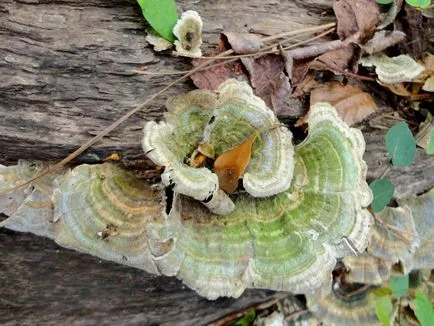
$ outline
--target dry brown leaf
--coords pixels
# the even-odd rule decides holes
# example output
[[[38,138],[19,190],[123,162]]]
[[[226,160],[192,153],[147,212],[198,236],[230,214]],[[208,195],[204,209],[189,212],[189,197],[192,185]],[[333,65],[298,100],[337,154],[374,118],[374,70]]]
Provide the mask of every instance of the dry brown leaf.
[[[242,58],[241,60],[249,74],[251,84],[254,89],[254,93],[265,101],[268,107],[274,111],[278,115],[296,115],[296,113],[292,112],[287,102],[291,92],[291,86],[288,77],[285,73],[285,61],[282,55],[276,55],[272,54],[260,58],[254,59],[250,57]]]
[[[261,39],[258,35],[246,33],[223,32],[222,34],[226,39],[229,44],[236,54],[244,54],[253,53],[259,51],[262,45]]]
[[[340,49],[327,52],[321,55],[311,62],[309,67],[313,69],[320,70],[330,70],[336,74],[341,74],[349,68],[355,73],[357,70],[357,65],[353,63],[358,61],[360,51],[356,51],[355,47],[352,45],[348,45],[347,47]]]
[[[305,76],[305,77],[294,89],[291,95],[291,97],[299,97],[310,93],[312,89],[313,89],[318,86],[318,81],[310,74],[309,74]]]
[[[376,111],[376,105],[371,95],[362,91],[361,89],[348,85],[343,85],[337,82],[329,82],[315,89],[311,92],[310,105],[311,106],[319,102],[328,102],[336,108],[340,117],[350,126],[361,121],[371,114]]]
[[[410,98],[412,100],[418,100],[429,99],[433,97],[429,94],[416,94],[409,91],[406,87],[404,83],[386,84],[384,84],[378,81],[379,84],[387,88],[395,94],[401,96]]]
[[[242,81],[248,81],[248,76],[244,72],[241,62],[238,60],[236,61],[216,66],[212,68],[196,72],[190,77],[193,81],[196,86],[200,89],[216,90],[219,85],[226,80],[232,78]],[[211,55],[216,55],[227,50],[224,40],[220,39],[219,45],[217,47],[212,53]],[[193,66],[197,66],[203,63],[203,59],[192,59]]]
[[[238,181],[240,177],[244,172],[247,166],[250,161],[252,148],[253,143],[257,137],[257,133],[254,134],[245,141],[236,147],[221,154],[214,162],[214,170],[218,177],[220,188],[229,193],[233,193],[238,187]]]
[[[295,87],[297,86],[304,81],[309,69],[309,66],[313,59],[309,58],[307,59],[297,60],[293,60],[292,79],[292,86]]]
[[[380,21],[380,15],[379,8],[375,0],[333,0],[333,7],[337,20],[337,33],[341,40],[343,40],[359,32],[359,39],[362,44],[371,39],[376,27]]]
[[[425,80],[422,89],[429,92],[434,92],[434,55],[429,53],[425,56],[424,62],[425,70],[423,78]]]

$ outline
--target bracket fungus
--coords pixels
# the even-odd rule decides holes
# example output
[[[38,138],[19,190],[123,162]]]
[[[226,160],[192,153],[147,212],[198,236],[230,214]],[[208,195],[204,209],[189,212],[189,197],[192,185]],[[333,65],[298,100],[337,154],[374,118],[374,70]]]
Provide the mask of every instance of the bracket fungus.
[[[158,123],[152,121],[145,123],[143,145],[144,151],[155,164],[166,167],[161,179],[164,185],[174,185],[174,192],[186,195],[203,202],[217,214],[224,215],[235,209],[231,199],[219,189],[219,179],[225,178],[228,183],[238,183],[238,178],[233,179],[234,175],[239,176],[243,172],[243,186],[248,193],[255,197],[264,197],[274,195],[288,189],[292,180],[294,159],[294,150],[291,142],[292,136],[288,129],[280,125],[278,120],[261,99],[253,95],[253,91],[247,84],[233,80],[229,80],[218,87],[219,95],[205,90],[199,90],[178,96],[168,101],[167,108],[166,121]],[[216,158],[218,174],[205,167],[195,168],[185,163],[200,146],[206,144],[213,149],[213,154]],[[232,161],[235,167],[218,159],[248,140],[254,134],[251,151],[234,155],[239,163]],[[245,170],[238,167],[247,161]],[[218,166],[223,167],[219,171]]]
[[[16,231],[25,232],[30,232],[40,236],[54,238],[54,230],[52,222],[52,213],[53,207],[51,197],[53,190],[53,184],[56,174],[50,174],[43,177],[30,185],[17,189],[12,192],[5,195],[0,195],[0,213],[4,213],[8,218],[0,222],[0,227],[5,227]],[[19,161],[17,165],[8,167],[0,165],[0,191],[11,188],[42,170],[44,166],[43,164],[36,162]]]
[[[414,254],[416,249],[419,245],[419,238],[416,232],[415,225],[413,220],[411,211],[409,207],[399,207],[395,208],[387,207],[376,215],[377,221],[382,221],[382,223],[375,223],[371,233],[371,239],[367,252],[376,257],[393,264],[409,260]],[[395,228],[403,231],[401,232],[396,232]],[[404,273],[408,273],[411,270],[404,270]]]
[[[357,256],[347,256],[343,258],[343,262],[345,266],[348,270],[348,274],[344,277],[346,281],[352,283],[360,283],[377,285],[382,283],[389,279],[391,274],[392,264],[381,259],[371,255],[366,252],[362,254]]]
[[[344,257],[343,262],[348,270],[345,280],[353,283],[380,284],[388,280],[392,274],[407,274],[414,270],[421,269],[430,269],[434,268],[434,218],[434,189],[420,196],[397,200],[400,206],[395,208],[387,207],[379,213],[375,214],[376,220],[371,232],[371,239],[366,252],[356,257],[352,256]]]
[[[347,326],[348,325],[368,325],[366,326],[382,325],[376,314],[375,309],[376,299],[374,287],[354,288],[354,285],[341,285],[335,283],[331,292],[327,295],[320,298],[316,295],[307,295],[307,305],[317,319],[321,321],[325,325]],[[393,311],[393,315],[396,314],[397,308],[394,304]]]
[[[146,34],[145,40],[150,44],[153,46],[154,50],[158,52],[163,51],[170,49],[173,45],[172,43],[159,35],[156,31],[149,27],[146,31],[147,36]]]
[[[376,222],[372,232],[371,241],[367,249],[370,254],[390,264],[400,263],[403,273],[406,274],[415,269],[434,268],[434,244],[433,240],[434,232],[434,192],[432,190],[424,194],[416,197],[397,200],[400,206],[395,208],[387,207],[381,212],[376,215]]]
[[[64,246],[154,273],[177,277],[200,294],[210,299],[226,296],[239,297],[246,288],[263,288],[308,293],[330,288],[331,272],[338,258],[363,251],[367,246],[372,215],[366,209],[371,200],[371,193],[365,181],[366,165],[363,161],[364,141],[360,131],[349,127],[340,119],[332,106],[321,102],[313,106],[307,119],[309,134],[303,142],[294,147],[291,142],[292,135],[277,119],[246,83],[230,80],[219,86],[218,94],[199,90],[168,100],[165,121],[145,123],[143,146],[148,156],[157,164],[165,167],[161,182],[174,192],[173,199],[166,207],[164,194],[120,167],[107,163],[100,165],[82,165],[57,177],[52,186],[51,228],[55,241]],[[244,187],[229,194],[221,189],[219,177],[214,170],[213,161],[223,155],[222,170],[233,168],[230,161],[245,157],[235,166]],[[16,181],[10,178],[0,186],[6,188]],[[239,155],[227,155],[235,150]]]
[[[399,205],[409,207],[412,213],[412,217],[419,240],[419,245],[416,249],[413,256],[409,259],[405,260],[402,262],[406,270],[419,269],[434,268],[434,189],[431,189],[430,191],[420,196],[398,200]]]
[[[363,161],[364,141],[360,131],[348,127],[338,116],[334,108],[325,103],[317,104],[312,108],[308,118],[309,136],[293,150],[290,132],[278,124],[278,120],[259,98],[253,95],[250,86],[230,79],[218,88],[219,95],[204,91],[195,91],[169,101],[166,122],[149,122],[145,125],[143,147],[155,164],[166,166],[162,177],[163,183],[174,185],[175,199],[166,225],[154,233],[158,236],[150,241],[158,269],[165,275],[175,275],[202,295],[212,299],[222,296],[238,297],[246,288],[256,287],[304,293],[315,291],[329,283],[331,272],[338,257],[353,254],[342,239],[347,237],[358,251],[363,251],[368,243],[371,215],[364,207],[369,205],[372,195],[365,181],[366,165]],[[233,202],[234,210],[217,217],[218,212],[206,210],[203,206],[184,195],[200,201],[215,193],[219,187],[218,178],[210,169],[189,167],[185,162],[201,143],[212,144],[216,158],[245,142],[255,133],[260,141],[254,141],[250,160],[242,177],[245,191],[225,196]],[[172,239],[172,246],[166,245]]]
[[[368,67],[375,66],[375,72],[377,73],[379,81],[386,84],[393,84],[403,82],[411,81],[420,75],[424,71],[424,67],[418,63],[408,55],[401,55],[394,57],[389,57],[383,54],[381,55],[372,55],[361,58],[360,62],[363,66]]]
[[[189,10],[183,13],[182,13],[181,17],[176,24],[173,29],[173,33],[176,37],[175,44],[177,54],[183,56],[199,57],[203,55],[202,54],[200,47],[202,43],[202,28],[203,24],[202,20],[200,16],[197,12],[192,10]]]
[[[154,223],[162,223],[164,218],[164,205],[161,201],[161,194],[153,190],[149,184],[143,182],[132,174],[111,164],[103,164],[101,165],[82,165],[77,167],[58,180],[53,195],[54,212],[53,219],[55,227],[55,241],[62,246],[74,249],[109,260],[123,264],[143,269],[149,272],[159,274],[151,258],[146,231],[146,228]]]

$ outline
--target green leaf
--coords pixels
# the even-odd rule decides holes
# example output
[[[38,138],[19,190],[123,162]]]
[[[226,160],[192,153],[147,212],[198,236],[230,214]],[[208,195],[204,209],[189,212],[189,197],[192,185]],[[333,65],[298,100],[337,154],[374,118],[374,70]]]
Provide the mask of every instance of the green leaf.
[[[378,319],[381,321],[383,326],[388,326],[391,324],[391,320],[393,309],[392,301],[390,296],[383,296],[376,298],[375,309],[375,311]]]
[[[177,22],[178,18],[175,0],[137,0],[142,10],[143,15],[153,29],[163,37],[168,40],[172,42],[175,40],[172,30]]]
[[[392,290],[392,294],[393,296],[398,298],[407,295],[409,286],[409,276],[408,274],[404,276],[391,276],[390,281],[390,285]]]
[[[420,291],[416,291],[415,296],[415,300],[412,301],[414,307],[414,311],[417,318],[421,325],[422,326],[430,326],[434,325],[434,309],[429,299],[425,294]]]
[[[434,153],[434,130],[432,130],[430,135],[429,137],[428,144],[426,148],[426,153],[429,155],[433,155]]]
[[[390,4],[394,1],[392,0],[377,0],[375,1],[379,4]]]
[[[388,179],[382,178],[384,179],[378,179],[373,181],[369,186],[373,193],[373,200],[371,204],[371,207],[374,212],[379,212],[385,208],[390,201],[393,196],[394,190],[394,186]]]
[[[406,3],[414,7],[422,8],[426,8],[431,4],[431,0],[406,0]]]
[[[256,316],[256,312],[253,310],[251,310],[247,312],[243,317],[233,324],[231,325],[234,326],[249,326],[251,322],[255,320]]]
[[[386,147],[388,151],[392,158],[393,165],[400,167],[406,166],[414,162],[416,154],[416,144],[413,136],[411,132],[408,127],[407,123],[401,122],[392,127],[386,134]]]
[[[378,287],[380,288],[373,289],[372,292],[374,295],[379,297],[382,296],[390,296],[392,293],[390,288],[388,287]]]

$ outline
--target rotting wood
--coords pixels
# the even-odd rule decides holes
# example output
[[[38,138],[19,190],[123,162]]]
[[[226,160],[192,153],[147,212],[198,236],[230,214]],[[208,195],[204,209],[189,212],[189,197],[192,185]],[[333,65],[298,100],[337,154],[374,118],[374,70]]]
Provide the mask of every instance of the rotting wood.
[[[147,97],[171,81],[173,77],[151,77],[134,72],[145,65],[150,70],[186,70],[190,68],[189,59],[175,58],[165,54],[155,55],[145,42],[143,33],[145,26],[138,7],[133,1],[95,0],[84,2],[76,0],[3,0],[0,4],[0,164],[13,164],[19,159],[57,160],[64,157]],[[211,302],[199,297],[173,278],[151,276],[142,271],[108,262],[101,262],[96,258],[60,248],[50,240],[0,229],[0,290],[0,323],[8,325],[22,324],[91,324],[154,325],[158,324],[201,325],[234,311],[272,297],[272,291],[249,290],[239,299],[221,299]],[[328,22],[323,13],[331,14],[331,0],[287,1],[270,0],[232,1],[228,0],[214,1],[187,0],[177,2],[180,10],[196,9],[204,19],[204,53],[208,53],[217,41],[221,30],[243,32],[253,29],[266,35]],[[98,162],[113,151],[120,152],[126,165],[144,157],[140,144],[144,120],[161,118],[166,97],[193,89],[192,83],[184,82],[168,92],[143,111],[130,119],[79,158],[76,162]],[[427,158],[420,149],[416,163],[408,168],[391,170],[387,176],[396,184],[398,194],[417,194],[434,186],[434,158]],[[369,179],[379,176],[389,161],[384,144],[384,131],[365,131],[367,150],[365,157],[369,166]]]

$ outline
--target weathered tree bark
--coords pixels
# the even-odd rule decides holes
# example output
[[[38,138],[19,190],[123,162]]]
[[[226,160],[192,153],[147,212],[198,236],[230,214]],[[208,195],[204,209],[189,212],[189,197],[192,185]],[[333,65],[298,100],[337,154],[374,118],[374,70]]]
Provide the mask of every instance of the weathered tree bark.
[[[152,71],[187,70],[192,66],[187,59],[173,57],[167,54],[156,54],[147,46],[143,34],[145,27],[139,8],[135,1],[119,0],[93,0],[84,2],[79,0],[0,0],[0,164],[13,164],[19,159],[57,160],[64,157],[114,121],[172,80],[170,76],[152,78],[136,72],[143,65]],[[198,325],[205,324],[228,313],[273,296],[271,291],[248,291],[239,299],[222,299],[212,302],[203,299],[174,279],[149,275],[144,272],[115,264],[57,247],[53,242],[29,235],[0,230],[0,324],[112,324],[135,325],[171,324]],[[321,24],[324,20],[324,13],[331,14],[331,0],[290,1],[268,0],[233,1],[228,0],[214,1],[187,0],[177,2],[180,10],[196,9],[204,19],[204,53],[208,52],[216,44],[219,31],[247,31],[251,28],[271,33]],[[192,82],[186,81],[181,83],[123,124],[74,162],[98,162],[113,151],[119,152],[126,163],[145,158],[140,146],[143,121],[161,118],[166,97],[193,89]],[[405,169],[392,169],[388,176],[397,187],[397,195],[402,196],[422,192],[434,186],[434,159],[426,157],[419,149],[417,163]],[[369,166],[369,178],[377,177],[390,162],[384,145],[384,133],[377,131],[364,132],[367,140],[367,152],[365,156]]]
[[[199,296],[176,279],[152,275],[140,270],[101,260],[97,258],[61,248],[50,240],[4,230],[0,230],[0,245],[1,249],[0,270],[0,325],[137,325],[203,325],[227,314],[253,304],[272,298],[273,291],[249,290],[240,299],[231,299],[225,298],[214,301],[209,301]]]

